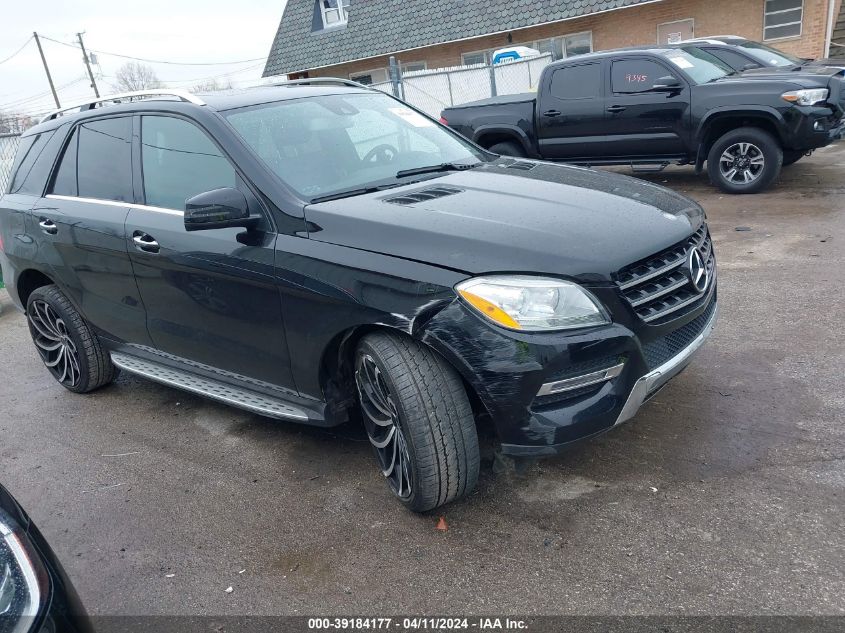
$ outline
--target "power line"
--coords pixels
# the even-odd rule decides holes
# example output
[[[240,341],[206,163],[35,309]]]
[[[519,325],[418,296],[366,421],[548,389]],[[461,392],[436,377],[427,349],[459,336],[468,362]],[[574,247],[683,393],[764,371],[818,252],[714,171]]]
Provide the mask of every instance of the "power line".
[[[95,49],[89,49],[94,53],[149,63],[182,66],[208,66],[231,65],[254,62],[263,61],[267,58],[265,57],[243,60],[224,62],[178,62],[150,59],[103,51]],[[76,45],[65,42],[41,35],[42,38],[58,44],[78,49]]]
[[[51,95],[51,91],[47,89],[47,91],[9,102],[0,104],[0,110],[16,109],[30,104],[46,98]],[[86,77],[78,77],[78,78],[61,85],[56,88],[57,91],[63,90],[86,80]]]
[[[0,60],[0,65],[8,61],[9,61],[21,52],[32,40],[34,36],[30,36],[13,54],[2,60]]]

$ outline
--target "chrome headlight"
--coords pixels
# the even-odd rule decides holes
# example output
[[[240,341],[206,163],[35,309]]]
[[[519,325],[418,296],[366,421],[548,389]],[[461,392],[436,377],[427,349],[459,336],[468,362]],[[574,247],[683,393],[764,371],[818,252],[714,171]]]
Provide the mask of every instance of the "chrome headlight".
[[[803,89],[791,91],[782,94],[782,98],[787,101],[795,103],[799,105],[814,105],[818,103],[825,102],[828,98],[829,94],[829,90],[825,88],[819,89]]]
[[[575,283],[550,278],[521,275],[499,275],[478,277],[459,283],[455,288],[459,295],[471,306],[481,314],[498,325],[514,330],[529,331],[545,331],[578,328],[606,324],[609,320],[597,302],[588,291]]]
[[[38,576],[44,577],[39,559],[32,551],[27,538],[6,513],[0,510],[0,621],[3,625],[0,629],[14,633],[24,633],[30,629],[38,614],[45,594]]]

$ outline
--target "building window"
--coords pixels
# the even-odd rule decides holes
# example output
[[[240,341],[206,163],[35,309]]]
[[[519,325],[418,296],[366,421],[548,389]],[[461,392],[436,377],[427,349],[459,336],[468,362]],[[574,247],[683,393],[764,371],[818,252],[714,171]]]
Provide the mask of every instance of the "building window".
[[[351,80],[364,85],[370,85],[380,83],[384,83],[388,81],[388,71],[384,68],[367,71],[362,71],[348,75]]]
[[[534,42],[528,45],[538,50],[543,54],[551,53],[554,60],[592,52],[592,32],[582,32],[559,37],[545,39]]]
[[[766,0],[764,18],[764,40],[769,40],[800,36],[802,31],[803,5],[803,0]]]
[[[462,64],[465,65],[490,64],[490,51],[475,51],[477,52],[463,53],[462,56]]]
[[[427,63],[423,61],[420,62],[415,62],[403,63],[401,67],[403,73],[413,72],[418,71],[427,70]]]
[[[321,11],[324,28],[345,24],[348,20],[348,16],[349,0],[319,0],[318,3]]]

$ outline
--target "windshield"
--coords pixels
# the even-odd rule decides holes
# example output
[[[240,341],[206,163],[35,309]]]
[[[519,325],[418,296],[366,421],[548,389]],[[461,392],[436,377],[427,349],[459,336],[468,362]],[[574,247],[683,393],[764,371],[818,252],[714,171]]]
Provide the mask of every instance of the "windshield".
[[[745,41],[739,45],[761,63],[768,66],[783,67],[801,65],[805,62],[799,58],[760,43],[752,41]]]
[[[695,47],[689,47],[670,50],[663,53],[666,58],[676,66],[681,69],[697,84],[706,83],[727,76],[734,73],[733,69],[723,62],[707,52]]]
[[[454,163],[470,165],[484,159],[480,152],[426,117],[384,94],[374,92],[362,94],[329,95],[282,101],[239,109],[226,114],[227,119],[264,162],[284,182],[306,199],[322,198],[336,193],[404,182],[397,172]]]

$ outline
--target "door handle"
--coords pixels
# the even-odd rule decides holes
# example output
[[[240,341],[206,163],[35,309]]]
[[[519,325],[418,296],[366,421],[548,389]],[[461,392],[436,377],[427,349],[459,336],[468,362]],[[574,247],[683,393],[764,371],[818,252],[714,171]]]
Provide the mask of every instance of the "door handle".
[[[562,115],[561,111],[557,110],[548,110],[544,112],[543,111],[543,115],[549,117],[556,117]]]
[[[160,250],[160,246],[156,240],[151,236],[145,233],[137,231],[133,235],[133,241],[137,249],[149,253],[158,253]]]
[[[43,232],[47,234],[54,235],[58,233],[58,227],[51,219],[41,217],[39,223],[39,225]]]
[[[613,113],[617,113],[622,112],[626,110],[625,106],[618,105],[614,105],[607,108],[607,112]]]

